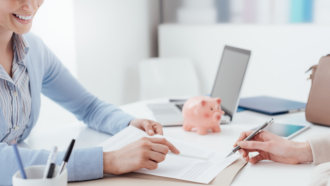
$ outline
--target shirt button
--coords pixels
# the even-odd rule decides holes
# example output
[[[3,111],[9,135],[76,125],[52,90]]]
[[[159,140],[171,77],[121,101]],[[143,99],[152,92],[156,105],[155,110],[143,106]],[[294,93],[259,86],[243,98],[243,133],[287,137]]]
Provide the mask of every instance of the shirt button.
[[[15,92],[13,94],[15,97],[19,95],[17,94],[19,93]]]
[[[19,128],[19,126],[15,126],[15,128],[13,129],[18,130]]]

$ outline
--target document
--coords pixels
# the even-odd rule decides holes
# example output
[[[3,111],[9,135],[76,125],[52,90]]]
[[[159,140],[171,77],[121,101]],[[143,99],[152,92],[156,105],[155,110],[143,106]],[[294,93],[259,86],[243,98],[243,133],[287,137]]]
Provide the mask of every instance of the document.
[[[158,176],[171,178],[183,180],[206,184],[210,183],[216,176],[228,166],[232,164],[239,156],[237,155],[233,155],[227,158],[225,158],[227,154],[213,150],[208,149],[192,145],[183,141],[177,140],[172,138],[166,137],[159,135],[149,136],[143,131],[132,126],[128,127],[99,145],[103,147],[103,151],[105,152],[117,150],[129,144],[138,140],[143,137],[154,137],[165,138],[175,146],[179,149],[181,154],[189,155],[204,158],[205,160],[199,158],[195,158],[177,155],[172,153],[168,153],[164,161],[158,164],[158,168],[154,170],[142,169],[135,171],[135,172],[153,175]]]

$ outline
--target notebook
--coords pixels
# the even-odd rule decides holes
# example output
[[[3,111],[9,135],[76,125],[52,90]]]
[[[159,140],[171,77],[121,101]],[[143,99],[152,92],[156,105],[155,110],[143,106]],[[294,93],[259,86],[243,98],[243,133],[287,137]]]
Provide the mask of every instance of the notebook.
[[[259,97],[242,98],[239,103],[239,107],[242,108],[253,111],[263,113],[269,115],[276,115],[295,112],[304,111],[306,106],[306,103],[277,98],[273,97],[265,96],[257,96]]]

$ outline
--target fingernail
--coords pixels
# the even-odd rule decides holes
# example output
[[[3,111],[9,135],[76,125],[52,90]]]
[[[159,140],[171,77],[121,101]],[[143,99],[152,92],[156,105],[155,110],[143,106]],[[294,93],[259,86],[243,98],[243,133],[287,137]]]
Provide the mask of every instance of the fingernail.
[[[154,134],[153,130],[150,129],[149,132],[149,134]]]
[[[240,148],[239,152],[243,157],[243,152]]]
[[[238,142],[238,146],[243,147],[247,144],[246,143],[242,141],[243,142]]]

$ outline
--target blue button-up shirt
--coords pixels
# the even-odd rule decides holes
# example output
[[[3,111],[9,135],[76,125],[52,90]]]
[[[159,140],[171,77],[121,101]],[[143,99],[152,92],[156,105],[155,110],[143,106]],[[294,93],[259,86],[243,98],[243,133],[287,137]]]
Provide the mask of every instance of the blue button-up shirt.
[[[123,112],[115,106],[100,100],[91,94],[85,89],[81,85],[69,72],[62,64],[59,60],[40,39],[29,32],[22,37],[29,48],[26,50],[25,55],[22,60],[18,60],[17,67],[21,67],[21,72],[29,77],[29,88],[31,100],[31,113],[26,112],[27,118],[24,119],[24,115],[14,114],[21,117],[10,122],[5,115],[5,110],[15,106],[11,104],[10,106],[1,105],[0,114],[0,139],[4,139],[0,144],[0,185],[12,185],[12,177],[19,169],[15,157],[13,149],[8,144],[9,139],[15,139],[19,142],[27,138],[36,123],[40,110],[40,97],[41,93],[53,100],[74,114],[78,119],[83,121],[90,127],[99,131],[111,134],[115,134],[126,127],[133,118],[133,117]],[[100,147],[75,149],[72,153],[69,161],[67,165],[69,181],[76,181],[94,179],[103,177],[103,149]],[[19,149],[24,167],[35,165],[42,165],[46,164],[49,152],[45,150],[21,149]],[[17,92],[17,97],[21,97],[25,88],[19,90],[12,86],[14,92],[7,93],[14,96],[16,90]],[[22,130],[19,132],[8,135],[8,130],[13,128],[13,126],[18,126]],[[60,165],[65,152],[59,152],[56,159],[55,163]],[[22,104],[15,109],[23,112],[30,106]],[[12,80],[2,78],[2,82],[6,82],[9,87],[11,84],[17,86],[15,82],[7,83],[16,78],[13,76]],[[7,111],[13,116],[13,111]],[[23,94],[27,96],[28,92]]]
[[[29,77],[24,59],[26,54],[28,50],[28,47],[25,41],[21,35],[13,34],[13,47],[14,53],[12,65],[12,77],[10,77],[4,68],[0,64],[0,104],[3,115],[7,125],[7,129],[6,134],[2,139],[0,137],[0,142],[10,143],[12,140],[16,140],[23,132],[25,128],[28,123],[31,111],[31,97],[29,83]]]

